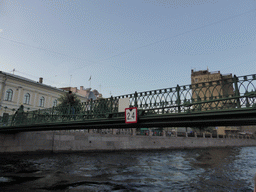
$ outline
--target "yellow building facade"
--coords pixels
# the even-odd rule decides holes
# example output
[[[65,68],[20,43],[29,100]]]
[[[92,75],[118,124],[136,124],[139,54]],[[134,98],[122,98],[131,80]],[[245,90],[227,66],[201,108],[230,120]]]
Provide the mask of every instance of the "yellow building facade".
[[[52,106],[57,106],[58,102],[58,98],[62,95],[67,93],[67,91],[43,84],[43,78],[40,78],[38,82],[16,75],[0,71],[0,117],[5,113],[14,114],[21,104],[24,106],[25,111],[30,110],[28,111],[54,107]],[[83,102],[87,101],[87,98],[77,93],[78,98]]]
[[[227,97],[234,96],[234,92],[233,83],[231,79],[232,78],[232,74],[223,75],[219,72],[221,71],[215,72],[210,72],[207,70],[196,71],[192,70],[191,73],[191,81],[193,93],[192,96],[193,100],[196,101],[200,100],[201,101],[219,99],[225,97]],[[220,107],[224,108],[227,107],[231,107],[232,103],[222,102]],[[213,108],[217,106],[213,103],[208,107],[212,107]],[[201,86],[204,84],[206,86]]]
[[[213,72],[209,72],[208,69],[207,70],[203,70],[197,71],[191,70],[191,72],[192,96],[194,102],[204,101],[218,99],[225,97],[235,96],[232,80],[232,74],[223,75],[219,72],[221,71]],[[207,105],[208,109],[223,109],[233,107],[235,107],[235,101],[231,102],[223,101],[224,102],[219,102],[215,103],[213,102]],[[235,127],[217,126],[219,127],[215,127],[217,134],[222,135],[226,135],[227,133],[232,134],[234,134],[240,130],[240,128],[239,127]],[[201,109],[204,110],[208,110],[206,109]],[[204,84],[205,86],[202,85]]]

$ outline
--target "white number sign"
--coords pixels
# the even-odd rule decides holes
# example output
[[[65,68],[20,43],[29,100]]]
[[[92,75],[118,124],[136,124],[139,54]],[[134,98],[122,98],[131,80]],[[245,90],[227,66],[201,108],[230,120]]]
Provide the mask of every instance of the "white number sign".
[[[135,107],[131,108],[126,108],[125,111],[125,123],[137,123],[137,108]]]

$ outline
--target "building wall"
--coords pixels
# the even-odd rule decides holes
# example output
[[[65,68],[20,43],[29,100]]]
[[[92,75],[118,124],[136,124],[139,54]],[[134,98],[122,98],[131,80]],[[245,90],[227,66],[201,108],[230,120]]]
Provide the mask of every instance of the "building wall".
[[[200,97],[201,102],[202,101],[206,100],[219,99],[222,97],[234,96],[234,90],[232,81],[228,79],[232,78],[232,74],[224,75],[222,75],[219,71],[217,72],[209,72],[208,70],[198,71],[194,72],[192,69],[191,74],[191,81],[193,93],[192,92],[192,97],[194,101],[198,101]],[[214,103],[210,106],[214,108],[216,106]],[[227,104],[222,103],[222,106],[227,105]],[[204,84],[205,86],[202,85]]]
[[[233,83],[231,79],[229,78],[232,78],[232,74],[224,75],[221,74],[220,71],[216,72],[209,72],[208,69],[206,70],[197,71],[191,70],[192,97],[195,103],[196,102],[205,101],[209,100],[220,99],[224,97],[227,97],[234,96],[234,92]],[[236,102],[234,101],[230,102],[222,101],[224,102],[220,101],[215,103],[215,102],[211,103],[208,105],[209,109],[213,109],[217,108],[219,109],[224,108],[222,109],[233,107],[235,107],[234,103]],[[232,132],[232,130],[234,131],[238,131],[237,127],[230,127],[218,126],[217,130],[217,134],[223,135],[227,135],[226,134],[227,131]],[[207,109],[203,109],[201,110],[205,110]],[[205,86],[202,85],[204,84]]]
[[[8,73],[0,72],[0,116],[2,116],[4,112],[11,114],[14,114],[21,104],[23,104],[25,111],[30,110],[35,110],[53,107],[53,102],[58,99],[61,95],[66,94],[66,91],[46,85],[42,83],[36,82],[19,76],[10,74]],[[6,92],[9,88],[13,91],[13,95],[11,101],[6,101]],[[26,93],[30,93],[30,97],[29,104],[24,104],[24,98]],[[44,105],[43,107],[39,105],[41,96],[45,98]],[[86,101],[86,98],[82,96],[77,97],[82,101]]]
[[[241,126],[241,132],[248,132],[254,134],[252,135],[256,135],[256,125],[253,125],[249,126]]]

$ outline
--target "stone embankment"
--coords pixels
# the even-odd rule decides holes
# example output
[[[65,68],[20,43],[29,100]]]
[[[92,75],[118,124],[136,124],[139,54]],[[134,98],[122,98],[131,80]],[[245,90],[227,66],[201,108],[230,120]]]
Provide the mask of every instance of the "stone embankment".
[[[252,146],[256,146],[256,139],[246,138],[247,137],[239,138],[235,137],[217,138],[205,138],[204,134],[202,137],[188,137],[166,136],[164,133],[163,136],[154,136],[136,135],[134,131],[133,134],[104,134],[88,132],[48,131],[46,132],[27,132],[12,134],[0,134],[0,153],[27,152],[62,152],[95,151],[131,150],[141,150],[164,149],[198,148],[217,147],[231,147]]]

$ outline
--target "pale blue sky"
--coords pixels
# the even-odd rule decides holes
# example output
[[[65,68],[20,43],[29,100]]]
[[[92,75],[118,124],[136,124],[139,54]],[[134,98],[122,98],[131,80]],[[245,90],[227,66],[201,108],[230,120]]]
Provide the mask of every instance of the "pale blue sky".
[[[220,71],[224,74],[231,73],[238,76],[256,73],[256,0],[251,0],[0,0],[0,70],[10,72],[15,68],[15,74],[38,81],[39,77],[43,77],[45,84],[58,87],[65,87],[69,86],[78,87],[82,86],[86,87],[90,85],[88,79],[92,76],[91,85],[93,89],[98,89],[103,93],[103,97],[110,97],[110,92],[114,96],[155,89],[172,87],[178,85],[190,84],[191,69],[200,70]]]

